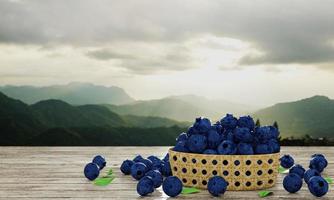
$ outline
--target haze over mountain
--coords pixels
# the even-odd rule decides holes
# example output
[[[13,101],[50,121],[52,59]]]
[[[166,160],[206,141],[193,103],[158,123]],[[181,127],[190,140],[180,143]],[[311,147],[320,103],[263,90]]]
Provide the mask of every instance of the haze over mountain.
[[[74,105],[93,104],[100,104],[104,103],[113,104],[124,104],[129,103],[135,100],[127,94],[124,90],[118,87],[113,86],[109,87],[87,83],[72,82],[66,85],[55,85],[42,87],[26,86],[6,86],[0,87],[0,91],[9,96],[13,98],[18,99],[28,104],[32,104],[42,100],[51,99],[57,99],[62,100]]]
[[[233,103],[223,100],[210,100],[200,96],[192,95],[184,95],[180,96],[173,96],[160,99],[140,101],[137,101],[129,104],[114,106],[116,105],[104,105],[112,111],[122,115],[127,114],[142,116],[154,116],[165,117],[181,121],[193,121],[196,117],[200,116],[204,116],[208,117],[213,120],[217,120],[221,118],[226,113],[233,113],[237,115],[245,114],[250,113],[256,110],[254,107]]]
[[[262,124],[271,124],[275,121],[277,121],[282,135],[284,137],[290,136],[299,137],[307,134],[316,138],[319,137],[323,137],[334,138],[334,125],[333,121],[334,117],[334,100],[330,99],[325,96],[314,96],[309,98],[308,98],[297,101],[284,103],[279,103],[275,105],[258,111],[253,114],[254,118],[259,118]]]

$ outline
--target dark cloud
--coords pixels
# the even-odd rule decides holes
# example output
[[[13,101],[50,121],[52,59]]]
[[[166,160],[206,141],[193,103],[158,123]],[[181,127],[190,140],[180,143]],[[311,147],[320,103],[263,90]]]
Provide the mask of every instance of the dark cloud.
[[[122,41],[131,42],[141,41],[149,44],[157,42],[167,43],[181,43],[194,37],[206,34],[210,34],[219,37],[229,37],[248,42],[255,48],[263,53],[262,57],[246,56],[239,61],[240,65],[305,63],[310,64],[334,63],[334,49],[330,42],[334,41],[334,2],[329,0],[319,1],[289,0],[221,1],[158,1],[153,0],[133,1],[122,0],[118,1],[94,1],[82,0],[65,1],[34,0],[30,1],[0,1],[0,43],[35,44],[44,45],[51,44],[63,44],[77,46],[98,46]],[[187,56],[174,55],[169,58],[160,57],[150,62],[145,59],[137,59],[138,55],[123,55],[117,51],[112,52],[97,51],[86,54],[99,60],[105,60],[117,58],[122,59],[125,67],[142,70],[141,64],[149,67],[144,69],[151,69],[159,65],[163,68],[178,69],[182,70],[191,67]],[[212,48],[220,48],[217,45],[211,44]]]
[[[136,57],[132,55],[128,54],[124,54],[116,52],[106,49],[98,49],[100,50],[89,51],[85,54],[88,56],[95,59],[102,60],[120,59],[135,59]]]

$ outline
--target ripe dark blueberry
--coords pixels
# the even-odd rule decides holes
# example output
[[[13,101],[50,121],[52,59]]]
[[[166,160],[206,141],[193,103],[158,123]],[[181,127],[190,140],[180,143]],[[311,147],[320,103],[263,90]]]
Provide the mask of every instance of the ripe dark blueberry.
[[[268,145],[272,147],[272,149],[273,153],[277,153],[280,152],[280,145],[277,139],[271,139],[268,141]]]
[[[239,155],[250,155],[254,154],[253,148],[251,144],[245,143],[239,143],[237,147],[238,151],[237,151]]]
[[[238,121],[237,118],[236,118],[231,114],[226,114],[226,116],[220,120],[221,124],[225,130],[226,129],[233,130],[237,125]]]
[[[182,141],[186,141],[188,138],[187,133],[181,133],[177,138],[176,140],[177,142]]]
[[[323,178],[319,176],[314,176],[309,180],[308,185],[309,190],[314,196],[319,197],[324,196],[328,191],[328,185],[327,181]]]
[[[237,147],[235,143],[229,140],[227,140],[223,141],[218,147],[217,150],[218,154],[227,155],[231,155],[236,154],[237,150]]]
[[[266,126],[262,126],[264,127],[257,127],[255,130],[254,134],[256,138],[257,143],[263,144],[268,142],[270,138],[271,139],[272,138],[271,133],[270,127]]]
[[[317,170],[313,169],[308,169],[304,174],[304,179],[306,183],[308,183],[310,179],[314,176],[320,176],[320,174]]]
[[[174,197],[180,194],[182,190],[183,185],[179,178],[175,176],[168,176],[163,182],[163,186],[162,186],[164,193],[171,197]]]
[[[220,144],[222,140],[222,136],[215,130],[214,129],[210,129],[208,132],[207,137],[207,148],[212,149],[216,149],[219,144]]]
[[[164,161],[167,162],[169,161],[169,154],[168,152],[162,160]]]
[[[194,128],[198,130],[200,134],[204,134],[208,132],[211,128],[211,123],[209,119],[208,118],[204,118],[200,117],[201,118],[196,118],[196,120],[193,126]]]
[[[206,148],[207,144],[207,140],[206,136],[197,134],[195,135],[190,136],[187,142],[187,146],[190,152],[198,153],[202,153]]]
[[[134,179],[139,180],[143,177],[144,177],[145,173],[148,171],[146,165],[144,163],[138,162],[134,164],[131,167],[131,175]]]
[[[253,136],[250,131],[250,129],[246,128],[241,128],[237,127],[234,131],[234,140],[237,142],[243,142],[248,143],[253,142]]]
[[[163,176],[167,177],[172,175],[171,166],[170,167],[170,162],[162,162],[161,172]]]
[[[135,162],[131,160],[127,160],[123,161],[123,162],[120,168],[120,169],[123,174],[128,175],[131,173],[131,168],[132,166]]]
[[[99,172],[100,170],[98,165],[94,163],[89,163],[85,166],[84,170],[84,174],[87,179],[91,180],[91,181],[96,179],[99,175]]]
[[[151,170],[144,175],[147,176],[148,176],[152,178],[154,186],[154,188],[157,188],[161,186],[163,181],[163,177],[161,173],[157,170]]]
[[[106,165],[106,162],[104,157],[100,155],[98,155],[94,157],[92,162],[98,165],[101,171]]]
[[[273,149],[272,151],[272,147],[267,144],[258,144],[254,147],[256,148],[254,149],[256,154],[268,154],[272,153]]]
[[[285,168],[287,169],[291,168],[294,164],[294,159],[289,155],[285,155],[281,157],[280,160],[280,165]]]
[[[135,162],[139,162],[144,158],[140,155],[137,155],[133,160]]]
[[[157,170],[161,171],[161,163],[162,161],[157,157],[152,155],[147,158],[148,159],[152,161],[152,170]]]
[[[255,124],[253,118],[248,115],[249,116],[243,116],[239,118],[238,122],[238,126],[241,127],[248,128],[250,130],[254,130]]]
[[[216,150],[211,149],[207,149],[202,153],[205,154],[214,154],[212,155],[218,154]]]
[[[137,193],[142,196],[145,196],[153,192],[154,190],[154,184],[152,178],[150,176],[146,176],[142,178],[141,178],[137,184]]]
[[[284,189],[290,193],[294,193],[300,190],[302,186],[303,182],[302,178],[298,175],[294,173],[288,173],[290,174],[286,175],[283,181],[283,185]]]
[[[178,141],[173,149],[174,151],[183,152],[189,152],[189,151],[186,145],[186,141]]]
[[[141,159],[143,160],[138,161],[145,164],[147,168],[147,171],[151,170],[153,165],[152,161],[148,159]]]
[[[227,186],[228,185],[224,178],[219,176],[215,176],[210,178],[208,183],[207,188],[210,194],[212,194],[214,196],[220,196],[220,195],[225,193]]]
[[[321,173],[327,166],[328,165],[328,161],[326,159],[323,155],[320,156],[318,155],[314,156],[313,156],[310,161],[309,168],[314,169],[315,169],[319,172]]]
[[[291,169],[290,167],[289,173],[294,173],[298,175],[302,178],[304,177],[305,170],[301,165],[297,164],[298,165],[294,165]]]

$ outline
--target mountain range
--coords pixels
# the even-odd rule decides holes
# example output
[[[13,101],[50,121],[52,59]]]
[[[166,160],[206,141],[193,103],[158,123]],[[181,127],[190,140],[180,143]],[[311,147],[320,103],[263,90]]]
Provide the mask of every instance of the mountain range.
[[[172,145],[175,140],[175,136],[186,129],[197,116],[206,116],[214,121],[219,119],[227,113],[232,113],[238,116],[250,114],[255,120],[259,119],[262,125],[273,124],[274,120],[278,123],[282,137],[301,137],[307,134],[315,138],[323,137],[334,138],[334,122],[334,101],[324,96],[316,96],[292,102],[279,103],[269,107],[260,109],[223,100],[211,100],[200,96],[192,95],[172,96],[160,99],[137,101],[130,97],[124,90],[120,89],[122,97],[116,97],[118,93],[111,92],[113,87],[106,87],[83,83],[73,83],[62,86],[51,86],[47,88],[60,88],[67,91],[66,98],[70,98],[68,102],[60,98],[56,99],[58,93],[50,89],[50,95],[45,91],[43,98],[33,93],[30,86],[10,86],[0,87],[0,91],[7,87],[6,94],[0,92],[0,134],[2,138],[0,144],[5,145]],[[21,97],[17,99],[8,94],[9,91]],[[19,90],[8,90],[9,88],[20,88]],[[117,103],[109,103],[117,99]],[[82,93],[84,98],[79,98]],[[76,91],[72,88],[80,88]],[[95,95],[89,95],[91,91]],[[120,101],[123,97],[125,101]],[[29,88],[26,92],[25,88]],[[86,90],[82,88],[90,88]]]

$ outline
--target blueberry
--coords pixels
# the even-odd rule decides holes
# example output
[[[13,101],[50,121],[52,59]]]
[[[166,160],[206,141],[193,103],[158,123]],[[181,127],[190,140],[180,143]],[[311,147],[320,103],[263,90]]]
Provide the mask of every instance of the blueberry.
[[[123,174],[128,175],[131,173],[131,167],[135,162],[131,160],[127,160],[123,161],[123,162],[120,168],[120,169]]]
[[[269,134],[271,139],[278,139],[280,133],[279,132],[278,128],[277,128],[273,126],[268,126],[269,130]]]
[[[218,154],[227,155],[231,155],[236,154],[237,150],[236,144],[234,142],[227,140],[223,141],[218,147],[217,150]]]
[[[268,140],[272,138],[271,133],[271,131],[269,127],[267,126],[263,126],[265,127],[260,127],[256,128],[255,132],[254,134],[257,140],[257,142],[263,144],[268,142]]]
[[[314,176],[309,180],[308,185],[309,190],[314,196],[319,197],[324,196],[328,191],[328,185],[327,181],[323,178],[319,176]]]
[[[310,157],[312,158],[317,156],[324,157],[326,157],[322,154],[314,154]]]
[[[182,141],[186,141],[188,138],[187,133],[181,133],[177,138],[176,140],[177,142]]]
[[[148,159],[152,161],[152,170],[157,170],[161,171],[161,163],[162,161],[157,157],[152,155],[147,158]]]
[[[255,146],[255,150],[254,148],[256,154],[269,154],[273,152],[273,151],[272,147],[267,144],[259,144]]]
[[[328,165],[328,161],[326,159],[323,155],[319,156],[317,155],[313,157],[312,157],[310,161],[309,168],[314,169],[315,169],[319,172],[321,173],[327,166]]]
[[[137,184],[137,193],[142,196],[145,196],[153,192],[154,190],[154,184],[152,178],[150,176],[146,176],[142,178],[141,178]]]
[[[268,141],[268,145],[272,147],[273,153],[277,153],[280,152],[280,145],[277,139],[271,139]]]
[[[207,149],[202,153],[205,154],[213,154],[214,155],[218,154],[216,150],[212,149]]]
[[[213,176],[215,177],[211,177],[208,182],[207,188],[210,194],[212,194],[214,196],[218,196],[225,193],[228,184],[225,180],[225,179],[219,176]]]
[[[189,152],[188,147],[187,149],[186,141],[178,141],[174,148],[173,149],[174,151],[183,152]]]
[[[283,184],[284,189],[290,193],[295,193],[301,189],[303,182],[302,178],[298,175],[294,173],[290,173],[284,177]]]
[[[221,135],[214,129],[210,129],[208,132],[207,137],[207,148],[212,149],[216,149],[219,144],[221,143],[222,139]]]
[[[238,154],[243,155],[253,155],[254,153],[252,145],[247,143],[239,143],[237,147],[238,151],[237,149]]]
[[[163,182],[163,186],[162,186],[164,193],[171,197],[174,197],[180,194],[182,190],[183,185],[179,178],[175,176],[168,176]]]
[[[218,121],[213,125],[210,127],[212,128],[210,129],[215,130],[220,134],[223,132],[223,128],[220,122]]]
[[[305,169],[300,165],[298,164],[296,165],[291,168],[290,167],[289,173],[294,173],[298,175],[302,178],[304,177]]]
[[[225,130],[223,134],[224,140],[229,140],[233,142],[234,140],[234,135],[232,131],[230,130],[226,130],[226,132]]]
[[[253,118],[249,116],[243,116],[241,117],[240,117],[238,121],[238,125],[239,127],[248,128],[250,130],[254,130],[255,124]]]
[[[244,142],[249,143],[253,141],[253,136],[248,128],[241,128],[237,127],[234,131],[234,140],[237,142]]]
[[[294,164],[294,160],[291,156],[286,154],[287,155],[283,155],[280,159],[280,165],[285,168],[287,169],[291,168]]]
[[[187,132],[187,136],[190,137],[191,135],[200,134],[200,132],[193,126],[192,126],[188,128]]]
[[[194,135],[190,136],[187,142],[187,146],[190,152],[198,153],[202,153],[206,148],[207,144],[207,138],[203,135],[195,134],[197,135]]]
[[[157,170],[151,170],[144,175],[147,176],[148,176],[152,178],[153,182],[154,188],[157,188],[161,186],[163,181],[163,177],[161,173]]]
[[[198,130],[201,134],[204,134],[208,132],[206,131],[209,131],[211,127],[211,123],[209,119],[208,118],[204,118],[200,117],[201,118],[196,118],[196,120],[193,126],[194,126],[194,128]]]
[[[169,161],[167,162],[162,162],[161,172],[162,174],[163,175],[167,177],[172,175],[171,166],[170,167],[170,163]]]
[[[153,164],[151,160],[147,159],[142,159],[140,162],[144,163],[146,165],[147,169],[147,171],[151,170],[153,166]]]
[[[142,178],[148,170],[147,169],[146,165],[144,163],[138,162],[134,164],[131,167],[131,175],[134,179],[138,180]]]
[[[133,160],[135,162],[139,162],[144,158],[140,155],[137,155]]]
[[[168,152],[162,160],[164,161],[167,162],[169,161],[169,154]]]
[[[104,157],[100,155],[98,155],[94,157],[92,162],[98,165],[101,171],[106,165],[106,162]]]
[[[222,125],[224,129],[232,130],[236,127],[238,122],[237,118],[236,118],[231,114],[226,114],[226,116],[220,120],[221,124]]]
[[[99,172],[100,170],[98,165],[94,163],[89,163],[85,166],[84,170],[84,174],[87,179],[91,180],[91,181],[96,179],[99,175]]]
[[[317,170],[313,169],[308,169],[304,174],[304,179],[306,183],[308,183],[310,179],[314,176],[320,176],[320,174]]]

